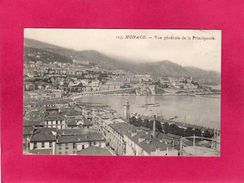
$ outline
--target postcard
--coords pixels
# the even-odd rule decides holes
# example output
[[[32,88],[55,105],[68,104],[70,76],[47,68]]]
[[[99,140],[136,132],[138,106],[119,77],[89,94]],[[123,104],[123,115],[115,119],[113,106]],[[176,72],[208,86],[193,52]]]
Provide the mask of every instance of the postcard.
[[[24,28],[24,68],[23,141],[23,155],[49,155],[136,156],[221,156],[221,131],[220,105],[221,101],[221,30],[150,29],[83,29],[41,28]]]

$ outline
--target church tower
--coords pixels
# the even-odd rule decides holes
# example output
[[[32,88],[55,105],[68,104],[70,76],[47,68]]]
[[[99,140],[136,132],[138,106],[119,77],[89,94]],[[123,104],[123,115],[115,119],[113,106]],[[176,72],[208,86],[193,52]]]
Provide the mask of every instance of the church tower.
[[[129,122],[130,114],[130,105],[128,100],[127,98],[124,106],[124,116],[127,122],[128,120]]]

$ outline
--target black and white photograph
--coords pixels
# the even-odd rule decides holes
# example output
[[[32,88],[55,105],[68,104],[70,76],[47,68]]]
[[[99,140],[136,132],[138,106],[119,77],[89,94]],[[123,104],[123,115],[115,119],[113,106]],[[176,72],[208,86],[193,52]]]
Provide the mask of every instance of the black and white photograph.
[[[162,29],[95,29],[43,28],[24,28],[24,49],[23,124],[23,155],[62,155],[85,156],[197,156],[219,157],[221,153],[221,53],[221,30]]]

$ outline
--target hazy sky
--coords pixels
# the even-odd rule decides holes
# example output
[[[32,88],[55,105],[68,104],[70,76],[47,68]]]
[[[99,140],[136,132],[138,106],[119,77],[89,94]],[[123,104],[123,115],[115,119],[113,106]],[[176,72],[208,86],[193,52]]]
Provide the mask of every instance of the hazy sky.
[[[26,38],[30,38],[68,48],[71,48],[77,50],[96,50],[111,55],[124,57],[137,60],[137,62],[142,61],[146,61],[151,62],[155,61],[168,60],[183,66],[193,66],[208,70],[221,71],[221,31],[217,30],[155,30],[129,29],[31,29],[29,28],[24,30],[24,35]],[[116,36],[126,37],[126,35],[135,35],[139,36],[141,35],[146,37],[146,39],[118,39]],[[214,40],[192,40],[193,36],[197,37],[206,38],[214,37]],[[165,39],[165,37],[171,37],[171,36],[180,38],[180,40]],[[162,37],[162,39],[155,39],[155,36]],[[183,35],[186,39],[184,40],[182,39]],[[187,40],[186,38],[191,38],[191,40]]]

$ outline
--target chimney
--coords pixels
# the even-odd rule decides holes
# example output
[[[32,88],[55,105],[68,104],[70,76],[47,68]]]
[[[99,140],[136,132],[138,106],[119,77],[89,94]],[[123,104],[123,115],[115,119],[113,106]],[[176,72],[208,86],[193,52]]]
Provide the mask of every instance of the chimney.
[[[153,124],[153,138],[155,138],[156,134],[156,115],[154,115]]]

